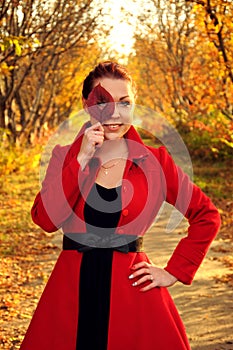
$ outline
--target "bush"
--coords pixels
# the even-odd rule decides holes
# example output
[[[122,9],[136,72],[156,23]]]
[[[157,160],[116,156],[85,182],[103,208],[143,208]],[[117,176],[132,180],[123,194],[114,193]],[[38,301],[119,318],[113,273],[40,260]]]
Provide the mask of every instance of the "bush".
[[[199,158],[207,160],[212,160],[217,159],[222,161],[227,159],[232,158],[233,146],[233,127],[232,122],[224,117],[224,116],[212,113],[211,115],[204,117],[200,117],[189,122],[178,126],[178,130],[187,146],[192,157],[195,158]]]
[[[6,133],[1,132],[0,143],[0,177],[3,182],[3,177],[13,173],[25,172],[28,169],[37,168],[39,164],[41,149],[41,145],[32,146],[28,146],[12,144],[9,140]]]

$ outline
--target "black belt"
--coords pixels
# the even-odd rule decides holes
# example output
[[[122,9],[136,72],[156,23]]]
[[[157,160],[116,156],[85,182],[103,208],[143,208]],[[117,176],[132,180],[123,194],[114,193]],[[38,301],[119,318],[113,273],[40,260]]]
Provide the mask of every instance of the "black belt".
[[[143,237],[140,237],[133,235],[112,234],[104,236],[103,237],[93,233],[66,233],[63,237],[63,250],[76,250],[80,252],[86,252],[95,249],[103,248],[106,249],[112,249],[121,252],[125,253],[132,252],[143,252]]]

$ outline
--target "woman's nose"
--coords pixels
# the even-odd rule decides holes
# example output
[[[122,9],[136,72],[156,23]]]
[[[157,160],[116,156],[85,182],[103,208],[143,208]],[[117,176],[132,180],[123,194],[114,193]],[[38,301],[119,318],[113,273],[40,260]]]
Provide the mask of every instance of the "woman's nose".
[[[112,118],[119,118],[120,116],[119,108],[118,107],[118,103],[116,102],[114,102],[114,110],[112,116]]]

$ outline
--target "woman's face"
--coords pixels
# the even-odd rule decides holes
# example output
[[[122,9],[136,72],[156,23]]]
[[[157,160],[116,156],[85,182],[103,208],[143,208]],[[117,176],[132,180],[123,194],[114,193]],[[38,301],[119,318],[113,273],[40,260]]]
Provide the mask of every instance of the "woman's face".
[[[134,100],[134,95],[131,83],[127,80],[111,78],[101,78],[96,80],[93,88],[99,84],[111,95],[114,102],[114,111],[110,118],[103,122],[104,134],[106,140],[113,140],[117,139],[122,138],[129,129],[131,125],[132,121],[132,117]],[[92,124],[99,122],[92,115],[90,118]]]

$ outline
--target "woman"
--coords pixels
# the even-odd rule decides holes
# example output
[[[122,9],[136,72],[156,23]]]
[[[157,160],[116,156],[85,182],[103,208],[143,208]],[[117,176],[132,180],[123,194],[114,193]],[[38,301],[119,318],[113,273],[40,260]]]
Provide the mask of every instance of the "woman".
[[[207,196],[176,166],[164,147],[155,149],[144,145],[138,134],[131,124],[135,97],[135,89],[131,78],[125,68],[113,62],[102,62],[86,78],[83,85],[83,106],[90,115],[90,121],[84,125],[71,146],[55,146],[40,193],[36,197],[32,210],[32,218],[44,231],[52,232],[62,227],[64,234],[63,249],[56,264],[41,298],[20,350],[84,350],[88,349],[103,350],[179,350],[190,349],[184,327],[167,289],[178,281],[190,285],[194,276],[219,228],[220,220],[218,212]],[[180,241],[164,269],[154,266],[142,250],[142,237],[151,225],[164,201],[174,205],[189,221],[188,235]]]

